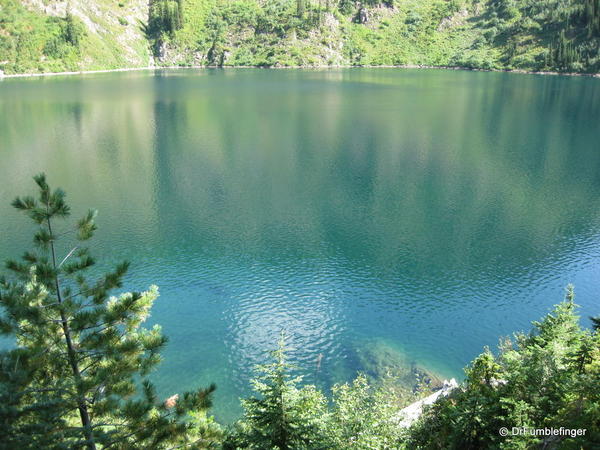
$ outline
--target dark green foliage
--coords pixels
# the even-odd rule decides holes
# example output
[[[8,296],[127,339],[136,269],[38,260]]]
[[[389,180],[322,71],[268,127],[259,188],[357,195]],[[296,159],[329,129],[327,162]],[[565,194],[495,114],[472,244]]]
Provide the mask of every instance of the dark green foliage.
[[[225,37],[226,25],[221,14],[213,13],[209,19],[207,25],[208,31],[209,29],[208,38],[210,47],[207,52],[207,61],[209,65],[213,65],[222,66],[224,57],[225,45]]]
[[[82,38],[85,34],[85,29],[83,24],[75,17],[68,11],[64,22],[63,31],[64,38],[66,42],[76,47],[79,46]]]
[[[577,437],[563,436],[554,445],[560,448],[596,448],[600,443],[600,396],[597,387],[600,382],[600,334],[580,329],[570,288],[566,300],[555,307],[554,311],[540,322],[535,322],[533,331],[528,335],[516,335],[515,342],[507,340],[500,345],[500,354],[497,358],[488,350],[477,358],[466,371],[467,378],[464,385],[429,409],[410,432],[409,448],[532,448],[542,444],[543,438],[527,435],[502,437],[498,434],[501,427],[558,428],[563,427],[571,429],[586,428],[586,435]]]
[[[236,428],[223,447],[227,449],[243,448],[264,450],[269,449],[287,450],[292,449],[312,449],[325,448],[321,441],[324,436],[324,419],[326,412],[326,401],[324,396],[313,387],[297,388],[302,377],[292,377],[289,372],[290,368],[285,356],[285,343],[283,333],[278,348],[272,355],[275,360],[273,363],[259,367],[260,376],[253,380],[253,387],[259,396],[241,401],[245,411],[244,418],[237,423]]]
[[[355,2],[351,0],[339,0],[338,4],[338,8],[341,13],[345,15],[348,15],[352,14],[355,10]]]
[[[34,235],[35,248],[25,253],[20,261],[8,261],[6,266],[11,275],[0,279],[1,334],[16,337],[16,349],[2,353],[0,361],[0,422],[3,426],[3,443],[10,448],[92,448],[111,446],[122,448],[161,448],[198,442],[197,448],[212,440],[216,432],[204,413],[210,405],[210,396],[215,386],[160,402],[146,377],[160,360],[160,352],[166,341],[158,326],[148,331],[141,326],[158,294],[156,286],[147,291],[110,296],[111,292],[120,287],[129,265],[126,261],[104,275],[93,270],[94,260],[83,243],[92,237],[96,228],[94,211],[90,211],[72,226],[60,229],[62,221],[71,215],[63,190],[51,190],[42,174],[34,178],[38,188],[37,198],[29,196],[14,199],[13,206],[27,215],[38,227]],[[71,247],[63,248],[58,242],[75,239]]]
[[[260,34],[274,34],[281,38],[285,37],[289,29],[293,27],[295,16],[292,3],[287,0],[272,0],[266,3],[258,17],[256,32]]]
[[[600,21],[600,11],[598,7],[598,0],[546,0],[542,1],[532,0],[489,0],[490,10],[479,26],[485,30],[484,34],[489,41],[504,48],[503,64],[509,68],[523,68],[539,70],[553,70],[578,72],[587,71],[592,72],[600,70],[600,57],[598,50],[600,43],[598,28]],[[531,53],[532,44],[546,48],[546,52]]]
[[[331,406],[327,405],[327,397],[312,385],[300,387],[302,377],[293,377],[290,373],[292,368],[286,361],[285,341],[282,334],[278,349],[272,353],[274,363],[258,367],[259,375],[252,383],[257,396],[241,401],[245,411],[243,418],[237,422],[224,443],[224,449],[291,450],[310,450],[385,449],[400,448],[404,431],[398,427],[396,416],[400,402],[407,403],[409,398],[400,398],[395,391],[387,386],[373,388],[362,374],[350,384],[339,384],[332,388]]]
[[[551,67],[555,67],[561,70],[571,70],[575,62],[579,61],[581,56],[579,50],[574,46],[572,42],[566,39],[564,30],[560,32],[557,42],[552,46],[550,64]]]
[[[34,353],[21,349],[16,351],[0,353],[0,430],[2,430],[2,441],[0,445],[1,449],[22,448],[28,449],[41,448],[51,448],[58,441],[64,441],[69,435],[69,426],[68,421],[60,415],[57,408],[61,406],[61,400],[55,396],[53,389],[32,388],[35,372],[40,368],[42,361],[37,359]],[[35,395],[35,402],[31,402],[32,395]]]
[[[147,32],[152,39],[162,39],[164,35],[171,35],[182,27],[183,23],[183,0],[152,0],[150,3]]]
[[[582,16],[588,31],[588,37],[596,37],[600,36],[600,0],[585,0],[585,7]]]
[[[10,72],[49,71],[74,70],[80,57],[80,47],[81,41],[86,34],[84,25],[78,18],[69,13],[64,18],[39,16],[29,11],[17,0],[0,0],[0,61],[4,62],[0,69]]]

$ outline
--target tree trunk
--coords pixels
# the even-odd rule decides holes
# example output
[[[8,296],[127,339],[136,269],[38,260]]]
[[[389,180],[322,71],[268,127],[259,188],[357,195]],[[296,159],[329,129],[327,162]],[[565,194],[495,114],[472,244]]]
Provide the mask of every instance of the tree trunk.
[[[73,346],[70,328],[62,306],[62,298],[57,270],[54,242],[54,236],[52,230],[50,219],[48,217],[47,225],[51,238],[50,244],[53,268],[56,293],[59,306],[62,327],[65,337],[68,359],[75,381],[77,393],[77,403],[86,442],[86,447],[90,450],[96,450],[96,446],[93,437],[91,419],[87,407],[84,394],[81,390],[81,374],[78,366],[76,353]]]

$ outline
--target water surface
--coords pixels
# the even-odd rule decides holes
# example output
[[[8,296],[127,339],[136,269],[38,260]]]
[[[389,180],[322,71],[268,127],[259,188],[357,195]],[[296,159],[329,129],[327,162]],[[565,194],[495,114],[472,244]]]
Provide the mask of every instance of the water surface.
[[[486,345],[496,345],[498,337],[525,328],[561,299],[566,283],[574,283],[583,316],[600,313],[600,81],[595,79],[434,70],[351,69],[323,71],[277,70],[190,70],[107,74],[0,81],[0,258],[19,255],[30,243],[26,221],[7,206],[14,196],[32,191],[31,175],[41,171],[68,192],[74,211],[82,213],[90,206],[99,209],[99,232],[93,246],[96,257],[108,263],[128,258],[133,264],[126,287],[140,289],[156,283],[162,292],[149,323],[160,323],[171,340],[155,379],[163,396],[215,381],[218,385],[215,412],[221,420],[230,420],[239,412],[238,397],[247,394],[251,370],[275,344],[280,329],[289,332],[293,358],[309,381],[325,387],[371,369],[358,355],[365,349],[392,349],[408,360],[446,377],[462,375],[462,368]],[[314,361],[323,353],[319,371]]]

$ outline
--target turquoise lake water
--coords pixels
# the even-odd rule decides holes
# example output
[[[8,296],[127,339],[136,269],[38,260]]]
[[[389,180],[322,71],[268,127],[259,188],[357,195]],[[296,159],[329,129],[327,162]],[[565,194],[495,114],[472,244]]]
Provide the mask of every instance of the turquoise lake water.
[[[240,69],[139,72],[0,81],[0,259],[17,256],[30,245],[29,224],[8,205],[14,196],[33,192],[32,174],[45,170],[51,183],[66,190],[76,216],[91,207],[99,209],[99,231],[91,248],[104,265],[128,258],[133,264],[125,287],[139,290],[156,283],[161,291],[149,323],[160,323],[170,340],[155,379],[162,396],[214,382],[218,385],[213,413],[226,422],[239,414],[238,397],[248,394],[252,366],[263,361],[283,328],[289,333],[292,357],[308,381],[323,387],[349,379],[391,353],[444,377],[462,377],[462,368],[487,345],[495,346],[500,336],[525,329],[562,299],[565,286],[573,282],[585,325],[587,316],[600,313],[600,79],[438,70],[361,69],[316,71]]]

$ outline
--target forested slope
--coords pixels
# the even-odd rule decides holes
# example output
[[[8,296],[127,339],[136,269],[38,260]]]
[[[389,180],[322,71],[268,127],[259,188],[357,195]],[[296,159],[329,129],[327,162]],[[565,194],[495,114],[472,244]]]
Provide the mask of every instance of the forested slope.
[[[600,0],[365,0],[361,3],[350,0],[149,0],[102,0],[59,2],[48,0],[0,0],[0,69],[7,73],[148,66],[150,61],[157,65],[276,66],[407,65],[451,66],[490,69],[546,70],[572,72],[600,72]]]

